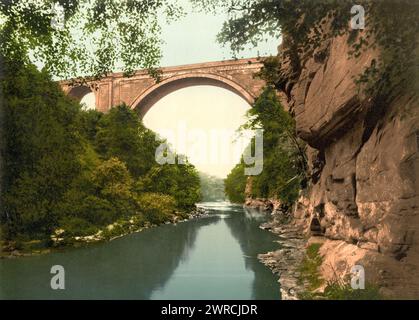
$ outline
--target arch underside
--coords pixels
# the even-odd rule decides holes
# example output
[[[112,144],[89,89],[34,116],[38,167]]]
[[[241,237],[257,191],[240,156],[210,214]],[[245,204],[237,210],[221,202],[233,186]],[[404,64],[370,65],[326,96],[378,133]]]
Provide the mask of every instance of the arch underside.
[[[195,75],[183,75],[167,79],[151,87],[137,97],[132,104],[132,108],[138,113],[141,118],[149,111],[154,104],[167,95],[173,92],[183,88],[194,86],[208,85],[226,89],[238,95],[251,105],[254,99],[252,95],[245,90],[245,89],[235,82],[217,75],[208,74],[202,75],[193,74]]]
[[[93,92],[88,86],[83,86],[72,87],[68,94],[70,96],[76,99],[77,101],[81,101],[84,96],[92,92]]]

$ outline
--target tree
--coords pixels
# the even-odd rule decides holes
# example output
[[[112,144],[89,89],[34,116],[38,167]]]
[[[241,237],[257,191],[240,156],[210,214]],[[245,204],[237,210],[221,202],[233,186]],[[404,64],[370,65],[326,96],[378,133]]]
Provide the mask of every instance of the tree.
[[[268,85],[256,100],[254,104],[247,114],[248,121],[242,126],[242,129],[263,129],[263,169],[260,175],[252,176],[252,194],[255,197],[270,198],[278,198],[286,205],[291,205],[296,199],[301,186],[305,182],[306,162],[304,144],[296,137],[294,120],[283,108],[278,99],[275,89]],[[244,174],[245,165],[242,160],[232,171],[225,180],[226,192],[232,202],[244,202],[244,193],[246,185],[246,178]],[[253,139],[248,148],[253,148]]]
[[[138,212],[138,206],[136,202],[136,195],[132,189],[132,179],[126,165],[117,158],[111,158],[111,159],[101,162],[90,172],[86,175],[80,178],[75,180],[64,196],[58,207],[58,211],[60,215],[60,225],[65,229],[71,227],[71,234],[83,235],[85,229],[90,230],[94,226],[99,227],[109,224],[122,217],[130,217]],[[75,229],[78,226],[84,226],[79,230]]]
[[[200,185],[199,176],[197,171],[194,166],[188,163],[183,164],[173,164],[155,165],[147,174],[144,178],[140,180],[137,186],[140,192],[150,192],[167,194],[173,197],[176,201],[178,207],[182,209],[189,209],[197,202],[201,200]]]
[[[245,191],[247,178],[244,174],[245,163],[242,161],[236,165],[228,175],[224,182],[225,186],[225,192],[229,200],[234,203],[244,203],[245,199]]]
[[[99,123],[101,119],[104,114],[103,113],[96,110],[87,110],[78,114],[78,125],[81,135],[89,142],[87,143],[93,144],[95,140],[97,132],[99,128]]]
[[[223,44],[228,44],[235,55],[250,44],[255,47],[268,36],[282,37],[282,44],[279,54],[284,61],[291,66],[292,71],[284,74],[285,78],[298,78],[305,61],[314,54],[316,50],[336,36],[346,34],[351,48],[348,58],[357,58],[366,49],[379,50],[379,59],[373,61],[355,81],[370,97],[384,100],[394,98],[400,90],[413,93],[417,92],[417,80],[419,57],[417,53],[419,41],[417,35],[419,27],[419,2],[408,0],[383,0],[378,2],[373,0],[360,0],[355,3],[351,0],[303,0],[297,1],[279,0],[192,0],[197,7],[216,13],[222,11],[229,15],[218,36],[218,41]],[[350,27],[351,9],[354,4],[363,6],[366,15],[367,27],[361,32]],[[278,78],[280,70],[272,77],[277,79],[276,87],[280,87],[288,80]],[[325,56],[327,52],[316,52],[318,57]]]
[[[144,126],[135,112],[125,105],[121,105],[112,108],[107,114],[102,115],[97,123],[96,132],[93,142],[97,151],[103,159],[109,159],[112,157],[117,157],[124,162],[134,178],[137,178],[147,173],[155,162],[155,151],[160,143],[155,134]]]
[[[102,77],[120,67],[129,75],[134,69],[147,68],[153,69],[158,63],[161,55],[160,50],[160,36],[159,17],[174,19],[179,16],[182,12],[176,1],[166,0],[162,1],[124,0],[60,0],[55,2],[48,0],[9,0],[0,2],[0,55],[15,59],[25,57],[29,63],[29,55],[34,56],[43,65],[49,73],[60,78],[71,78],[82,76]],[[53,10],[54,3],[59,5]],[[65,27],[59,26],[62,21]]]
[[[6,230],[5,235],[10,237],[20,233],[35,235],[44,235],[49,233],[57,223],[57,217],[55,207],[74,178],[80,174],[81,168],[78,156],[83,151],[81,139],[77,132],[76,121],[80,106],[65,96],[56,83],[52,82],[47,73],[37,71],[34,66],[27,66],[14,62],[3,65],[4,73],[0,83],[3,98],[1,106],[1,155],[2,163],[1,196],[2,200],[1,213],[1,221]]]
[[[253,191],[256,196],[261,197],[277,197],[282,200],[285,204],[291,204],[296,200],[301,183],[305,182],[306,164],[305,147],[302,141],[298,139],[296,135],[294,119],[284,109],[277,97],[275,89],[268,85],[248,112],[248,121],[243,127],[253,129],[264,128],[264,160],[263,171],[259,176],[255,176],[253,180]]]
[[[135,113],[124,105],[113,108],[108,114],[82,111],[80,105],[64,95],[58,85],[52,81],[46,72],[40,72],[33,66],[14,61],[7,64],[0,85],[4,98],[1,110],[0,142],[1,162],[1,205],[0,218],[3,239],[14,240],[19,238],[28,239],[50,239],[50,235],[58,228],[63,228],[68,236],[95,234],[97,229],[120,219],[141,215],[141,194],[147,191],[161,194],[163,200],[170,204],[172,211],[172,201],[178,208],[188,209],[200,199],[200,187],[198,173],[192,164],[159,166],[155,160],[155,151],[160,142],[154,133],[144,127]],[[137,188],[141,181],[150,182],[145,188]],[[168,215],[165,210],[159,219]]]

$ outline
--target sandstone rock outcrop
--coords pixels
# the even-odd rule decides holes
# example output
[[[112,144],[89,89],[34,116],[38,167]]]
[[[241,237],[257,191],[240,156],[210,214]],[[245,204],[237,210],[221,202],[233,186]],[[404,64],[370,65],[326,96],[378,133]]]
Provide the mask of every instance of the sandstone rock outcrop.
[[[418,93],[402,93],[387,102],[374,101],[360,92],[354,80],[379,55],[379,49],[365,51],[358,58],[350,57],[347,35],[342,35],[329,39],[320,49],[323,53],[320,58],[316,53],[302,65],[301,72],[282,85],[288,97],[287,107],[295,116],[298,134],[309,144],[307,153],[313,182],[294,208],[294,223],[304,229],[307,234],[323,235],[326,239],[321,252],[324,258],[322,273],[326,279],[345,275],[355,263],[365,266],[367,281],[378,283],[385,294],[391,297],[419,298],[419,102]],[[281,71],[285,75],[293,74],[285,62]]]

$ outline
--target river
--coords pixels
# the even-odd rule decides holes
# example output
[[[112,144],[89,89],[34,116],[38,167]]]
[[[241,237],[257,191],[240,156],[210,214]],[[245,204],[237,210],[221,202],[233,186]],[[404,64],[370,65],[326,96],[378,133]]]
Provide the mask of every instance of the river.
[[[72,248],[43,255],[11,259],[0,259],[0,299],[280,299],[278,280],[267,267],[258,261],[257,254],[279,248],[274,235],[267,231],[260,229],[259,225],[268,218],[263,214],[226,203],[202,203],[199,205],[210,210],[210,216],[195,219],[173,225],[164,225],[128,235],[110,242],[95,244],[80,248]],[[62,265],[65,271],[65,290],[52,290],[50,284],[52,276],[50,272],[52,265]]]

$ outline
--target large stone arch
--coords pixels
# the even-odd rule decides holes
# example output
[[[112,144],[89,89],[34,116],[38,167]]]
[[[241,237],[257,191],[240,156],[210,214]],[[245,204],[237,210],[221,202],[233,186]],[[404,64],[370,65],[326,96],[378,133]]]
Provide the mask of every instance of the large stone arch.
[[[239,84],[233,80],[216,74],[199,72],[193,72],[173,76],[165,79],[164,80],[153,85],[145,90],[136,97],[131,105],[131,108],[137,111],[141,118],[148,112],[155,103],[167,95],[180,89],[194,86],[207,85],[214,86],[226,89],[242,97],[247,103],[252,104],[254,101],[254,96]]]
[[[133,76],[127,77],[122,73],[113,73],[99,80],[88,81],[81,86],[75,86],[73,81],[69,80],[60,82],[61,86],[66,93],[79,100],[90,91],[94,92],[96,100],[96,110],[103,112],[108,112],[112,106],[125,103],[138,111],[142,117],[150,108],[153,104],[166,95],[181,88],[200,85],[210,85],[227,89],[242,97],[251,105],[255,97],[259,95],[265,85],[265,81],[253,76],[262,69],[263,63],[260,58],[247,58],[222,61],[210,62],[160,68],[162,81],[158,83],[150,75],[148,70],[137,70]]]

